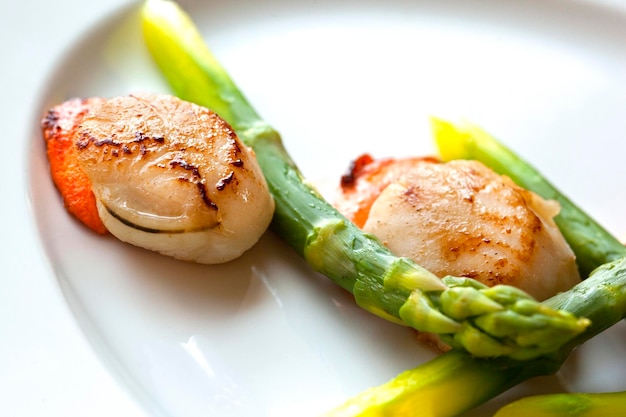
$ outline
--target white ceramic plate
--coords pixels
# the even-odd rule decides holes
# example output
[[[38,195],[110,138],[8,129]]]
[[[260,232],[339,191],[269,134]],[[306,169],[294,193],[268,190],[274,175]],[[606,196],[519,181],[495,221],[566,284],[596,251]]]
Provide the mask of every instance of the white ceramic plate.
[[[540,168],[547,176],[616,235],[626,235],[622,206],[626,198],[622,185],[626,167],[623,163],[626,101],[626,13],[596,5],[564,1],[329,1],[180,1],[190,13],[213,50],[261,114],[282,132],[287,147],[307,177],[329,195],[351,159],[366,151],[378,156],[432,153],[427,116],[464,117],[485,127]],[[373,317],[355,307],[350,296],[314,272],[271,232],[238,261],[220,266],[201,266],[178,262],[89,233],[67,215],[47,174],[47,163],[35,120],[31,120],[30,193],[41,239],[69,308],[101,360],[115,377],[152,416],[316,416],[369,386],[377,385],[434,356],[416,342],[411,332]],[[135,4],[104,18],[77,40],[51,75],[37,105],[39,111],[72,96],[111,96],[140,91],[168,91],[143,48]],[[607,391],[626,388],[626,329],[622,323],[576,352],[557,376],[533,379],[469,415],[485,415],[513,398],[534,393],[566,391]]]

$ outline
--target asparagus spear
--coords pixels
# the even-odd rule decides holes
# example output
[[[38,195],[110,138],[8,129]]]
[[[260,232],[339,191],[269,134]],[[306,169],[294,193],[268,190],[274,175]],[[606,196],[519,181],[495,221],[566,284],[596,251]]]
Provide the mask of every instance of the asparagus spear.
[[[181,98],[211,108],[229,122],[244,142],[254,149],[276,204],[272,228],[284,239],[317,271],[322,273],[353,294],[356,301],[360,306],[381,317],[422,331],[438,333],[451,345],[466,350],[476,356],[508,356],[520,359],[527,359],[553,351],[584,331],[590,321],[565,312],[547,308],[513,287],[503,286],[487,288],[468,279],[446,277],[442,280],[407,258],[396,257],[375,238],[364,233],[340,214],[307,183],[285,149],[278,133],[257,114],[209,50],[189,17],[176,3],[166,0],[146,0],[142,14],[145,41],[153,57],[175,92]]]
[[[570,290],[546,300],[544,304],[557,308],[564,308],[576,314],[583,314],[593,322],[588,330],[556,352],[526,361],[519,361],[508,358],[485,359],[473,357],[465,352],[453,351],[441,355],[425,364],[404,372],[385,384],[370,389],[350,399],[346,403],[326,414],[325,417],[380,417],[389,416],[452,417],[479,405],[531,377],[553,374],[558,371],[574,347],[597,335],[626,316],[626,257],[598,267],[588,278]]]
[[[623,416],[626,409],[626,392],[612,392],[610,393],[584,393],[540,395],[525,398],[514,402],[504,407],[497,412],[494,417],[525,417],[529,416],[538,417],[618,417]]]
[[[581,276],[585,277],[598,265],[626,256],[626,247],[558,190],[534,168],[478,126],[468,123],[453,123],[433,117],[432,124],[436,142],[443,160],[460,159],[474,159],[482,162],[498,173],[508,176],[520,186],[536,193],[546,199],[552,199],[560,202],[561,210],[555,221],[570,246],[576,255]]]

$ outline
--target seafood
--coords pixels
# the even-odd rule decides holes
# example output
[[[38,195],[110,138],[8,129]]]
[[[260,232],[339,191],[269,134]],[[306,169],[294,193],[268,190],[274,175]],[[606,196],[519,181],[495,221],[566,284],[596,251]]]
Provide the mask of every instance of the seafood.
[[[397,255],[409,257],[439,276],[450,275],[473,278],[487,285],[506,284],[518,287],[541,300],[568,289],[580,281],[574,255],[553,220],[560,208],[557,202],[545,200],[534,194],[515,185],[508,177],[500,176],[477,161],[459,160],[443,163],[433,158],[374,159],[367,154],[354,161],[348,174],[343,177],[336,208],[366,231],[376,236]]]
[[[123,241],[183,260],[205,263],[220,263],[232,260],[254,245],[267,228],[273,215],[274,203],[252,150],[243,144],[229,125],[212,111],[168,95],[143,94],[111,98],[74,99],[50,109],[42,121],[42,127],[48,150],[52,176],[69,211],[89,227],[100,233],[109,232]]]

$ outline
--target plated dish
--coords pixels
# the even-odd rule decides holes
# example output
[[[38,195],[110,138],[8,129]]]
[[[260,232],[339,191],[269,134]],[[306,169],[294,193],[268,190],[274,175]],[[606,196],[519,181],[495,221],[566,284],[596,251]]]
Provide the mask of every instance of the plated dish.
[[[381,156],[434,152],[426,119],[431,114],[467,118],[481,124],[524,155],[615,234],[625,234],[626,224],[620,214],[620,179],[626,173],[618,152],[610,152],[623,130],[619,116],[626,103],[622,71],[624,60],[618,52],[626,37],[621,25],[626,17],[591,5],[554,2],[549,6],[484,1],[471,5],[455,1],[433,4],[426,2],[276,2],[264,7],[254,2],[199,4],[183,1],[211,46],[258,110],[280,130],[288,148],[306,176],[326,195],[331,195],[349,161],[364,151]],[[90,234],[66,215],[51,183],[47,182],[44,150],[34,145],[30,171],[34,209],[42,239],[57,279],[76,318],[105,364],[149,411],[157,415],[294,415],[319,415],[369,386],[377,385],[433,356],[410,332],[366,314],[355,306],[350,296],[314,273],[270,232],[238,261],[216,267],[183,263]],[[142,45],[136,6],[130,6],[104,20],[77,43],[54,73],[40,104],[42,109],[71,96],[113,96],[135,91],[168,91]],[[625,390],[617,364],[624,356],[622,324],[580,349],[557,376],[530,381],[497,401],[534,393],[564,390]],[[495,410],[497,400],[468,415]],[[551,17],[564,16],[557,27]],[[324,124],[312,122],[322,113]],[[616,360],[606,363],[607,354]]]

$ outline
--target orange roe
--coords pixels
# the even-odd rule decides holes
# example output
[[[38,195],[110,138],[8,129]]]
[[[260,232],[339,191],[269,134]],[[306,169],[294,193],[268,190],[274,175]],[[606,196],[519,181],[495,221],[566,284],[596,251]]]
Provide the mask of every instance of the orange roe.
[[[43,135],[47,148],[47,153],[52,178],[61,195],[67,211],[92,230],[100,234],[108,233],[98,214],[95,197],[89,179],[78,163],[75,135],[82,119],[88,110],[90,105],[95,99],[72,99],[54,107],[47,112],[41,123]]]

